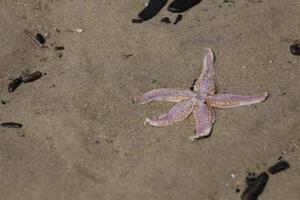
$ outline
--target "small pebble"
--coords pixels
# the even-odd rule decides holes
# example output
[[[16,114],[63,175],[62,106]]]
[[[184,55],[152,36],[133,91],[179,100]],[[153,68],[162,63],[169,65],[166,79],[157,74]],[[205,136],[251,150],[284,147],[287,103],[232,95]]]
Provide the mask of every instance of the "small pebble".
[[[183,19],[183,16],[182,15],[178,15],[176,18],[175,22],[173,24],[175,25]]]
[[[165,17],[161,19],[161,22],[169,24],[170,23],[172,22],[170,21],[169,17]]]
[[[79,28],[76,28],[76,32],[80,33],[83,32],[83,29]]]
[[[7,103],[5,101],[1,100],[1,104],[5,105]]]
[[[139,18],[140,18],[144,21],[146,21],[150,19],[159,13],[160,10],[166,5],[167,1],[168,0],[150,0],[146,7],[138,14]]]
[[[22,126],[22,124],[13,122],[4,122],[6,123],[2,123],[1,126],[5,128],[21,128]]]
[[[126,59],[127,59],[133,56],[135,54],[123,54],[123,58]]]
[[[300,43],[298,44],[294,44],[290,46],[290,50],[292,54],[296,55],[300,55]]]
[[[132,23],[143,23],[143,20],[141,19],[132,19]]]
[[[46,40],[43,36],[44,35],[42,35],[39,33],[37,33],[35,37],[37,41],[41,44],[44,44]]]
[[[64,50],[65,49],[64,46],[58,46],[53,48],[57,51]]]
[[[274,174],[275,174],[281,171],[288,169],[290,166],[288,162],[283,160],[278,162],[274,165],[272,166],[268,169],[268,171],[269,173]]]
[[[202,1],[200,0],[175,0],[168,6],[168,10],[172,12],[182,12],[186,11],[196,5]]]
[[[14,92],[18,86],[22,83],[22,79],[23,78],[19,77],[15,79],[10,83],[8,85],[8,92]]]
[[[34,81],[42,77],[42,73],[40,71],[36,71],[30,74],[27,74],[22,76],[22,82],[26,83]]]

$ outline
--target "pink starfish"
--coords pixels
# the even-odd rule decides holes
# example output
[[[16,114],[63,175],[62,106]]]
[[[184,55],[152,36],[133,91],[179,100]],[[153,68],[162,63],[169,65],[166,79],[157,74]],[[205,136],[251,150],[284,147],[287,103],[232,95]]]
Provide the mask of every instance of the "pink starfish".
[[[215,94],[216,90],[214,80],[215,75],[216,75],[214,67],[214,55],[211,49],[206,49],[206,54],[203,63],[203,69],[201,75],[195,83],[193,91],[176,89],[164,89],[166,88],[152,90],[139,97],[135,98],[135,102],[138,102],[142,104],[148,103],[154,101],[167,101],[176,102],[169,112],[158,117],[146,118],[145,123],[155,126],[166,126],[183,120],[193,113],[196,123],[196,135],[189,138],[192,140],[207,136],[211,133],[212,126],[215,121],[215,114],[213,108],[229,108],[258,103],[264,101],[268,95],[266,91],[263,95],[245,96],[246,95],[223,94]]]

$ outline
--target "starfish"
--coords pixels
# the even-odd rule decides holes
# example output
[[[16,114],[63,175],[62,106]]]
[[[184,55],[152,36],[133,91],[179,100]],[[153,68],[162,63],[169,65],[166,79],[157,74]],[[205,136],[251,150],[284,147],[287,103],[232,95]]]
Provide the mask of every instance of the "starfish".
[[[267,98],[268,94],[266,91],[263,95],[254,95],[250,96],[248,95],[222,94],[216,94],[216,90],[214,78],[216,76],[214,64],[214,55],[212,50],[207,48],[204,58],[202,72],[200,76],[195,82],[193,90],[173,89],[164,88],[151,90],[143,95],[135,98],[134,101],[143,104],[155,101],[165,101],[176,102],[169,112],[158,117],[146,118],[145,124],[156,126],[167,126],[183,120],[193,113],[196,123],[196,128],[195,135],[189,138],[193,141],[199,138],[209,136],[213,125],[215,121],[215,115],[214,108],[230,108],[258,103],[263,101]]]

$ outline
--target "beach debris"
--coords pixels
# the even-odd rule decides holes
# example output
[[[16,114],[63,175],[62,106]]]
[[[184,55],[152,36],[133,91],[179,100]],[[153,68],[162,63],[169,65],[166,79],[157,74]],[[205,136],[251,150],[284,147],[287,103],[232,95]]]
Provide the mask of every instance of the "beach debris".
[[[236,178],[236,174],[232,173],[231,174],[231,178],[234,178],[232,179]]]
[[[61,30],[55,27],[54,30],[58,33],[62,32],[61,31]]]
[[[37,33],[35,37],[38,42],[43,45],[46,41],[46,40],[43,35],[42,35],[39,33]]]
[[[35,72],[28,74],[22,75],[22,82],[26,83],[34,81],[42,77],[43,76],[41,72],[39,71],[35,71]]]
[[[288,162],[284,160],[280,160],[282,161],[277,162],[275,165],[271,166],[268,170],[269,173],[274,174],[275,174],[281,171],[288,169],[290,166]]]
[[[123,54],[123,58],[126,59],[127,59],[133,56],[135,54]]]
[[[167,24],[171,23],[170,19],[168,18],[170,17],[163,17],[160,21],[164,23],[168,23]]]
[[[168,7],[168,9],[169,11],[178,13],[179,12],[184,12],[201,2],[201,0],[174,0]]]
[[[83,32],[83,29],[79,28],[76,28],[76,32],[80,33]]]
[[[13,81],[8,84],[8,92],[14,92],[18,86],[22,83],[22,77],[18,77],[17,79],[16,77]]]
[[[53,48],[57,51],[65,50],[64,49],[66,48],[63,46],[57,46]]]
[[[21,128],[22,126],[22,124],[13,122],[3,122],[5,123],[1,123],[0,126],[6,128]]]
[[[300,55],[300,43],[298,44],[294,44],[290,46],[290,52],[295,55]]]
[[[180,13],[176,18],[175,22],[173,24],[175,25],[183,19],[183,17]]]
[[[141,19],[132,19],[132,23],[143,23],[143,20]]]
[[[225,0],[222,2],[229,4],[230,6],[235,5],[235,2],[232,0]]]
[[[247,188],[246,189],[242,194],[241,199],[244,200],[257,200],[258,196],[262,193],[268,181],[269,177],[269,175],[265,172],[263,172],[255,178],[251,179],[251,181],[250,181],[246,179]]]
[[[143,10],[138,14],[139,18],[143,20],[144,21],[146,21],[150,19],[159,13],[160,10],[166,5],[167,1],[168,0],[150,0],[149,2]]]
[[[25,30],[25,32],[34,42],[38,47],[43,48],[44,46],[45,41],[46,41],[44,37],[39,33],[38,33],[35,35],[31,32],[29,30]]]
[[[64,55],[60,52],[57,53],[57,54],[59,58],[62,58],[63,56]]]
[[[252,172],[249,172],[247,178],[246,176],[246,180],[247,186],[250,182],[251,184],[251,181],[255,180],[256,176],[256,173]]]

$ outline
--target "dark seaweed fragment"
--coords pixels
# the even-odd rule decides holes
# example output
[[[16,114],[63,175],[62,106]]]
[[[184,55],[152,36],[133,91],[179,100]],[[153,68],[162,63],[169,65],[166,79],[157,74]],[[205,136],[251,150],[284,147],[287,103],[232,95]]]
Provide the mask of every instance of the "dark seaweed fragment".
[[[144,21],[146,21],[150,19],[159,13],[160,10],[166,5],[167,1],[168,0],[150,0],[147,6],[138,14],[139,18],[140,18]]]
[[[164,23],[168,23],[167,24],[171,23],[170,19],[168,18],[170,17],[163,17],[160,21]]]
[[[37,41],[41,44],[44,44],[46,41],[47,40],[43,37],[44,36],[39,33],[37,33],[35,37]]]
[[[143,20],[141,19],[132,19],[132,23],[143,23]]]
[[[269,176],[266,172],[262,172],[261,174],[257,176],[258,177],[254,179],[249,182],[247,182],[247,186],[246,190],[242,193],[241,199],[244,200],[257,200],[258,196],[262,193],[268,181],[269,177]]]
[[[294,44],[290,46],[290,52],[295,55],[300,55],[300,43],[298,44]]]
[[[14,92],[18,86],[22,83],[22,79],[23,78],[19,77],[13,80],[13,81],[8,84],[8,92]]]
[[[175,25],[183,19],[183,16],[179,14],[176,18],[175,22],[173,24]]]
[[[182,12],[186,11],[196,5],[202,1],[200,0],[174,0],[168,7],[168,9],[169,11],[179,13],[177,12]]]
[[[66,48],[63,46],[58,46],[53,48],[57,51],[65,50],[64,49]]]
[[[283,160],[280,161],[275,164],[276,165],[271,166],[268,170],[269,173],[274,174],[275,174],[281,171],[288,169],[290,166],[288,162]]]
[[[22,126],[22,124],[13,122],[4,122],[6,123],[2,123],[1,126],[1,127],[8,128],[21,128]]]
[[[40,71],[36,71],[30,74],[27,74],[22,76],[22,81],[25,83],[31,82],[36,80],[40,78],[41,76],[42,78],[42,73]]]

